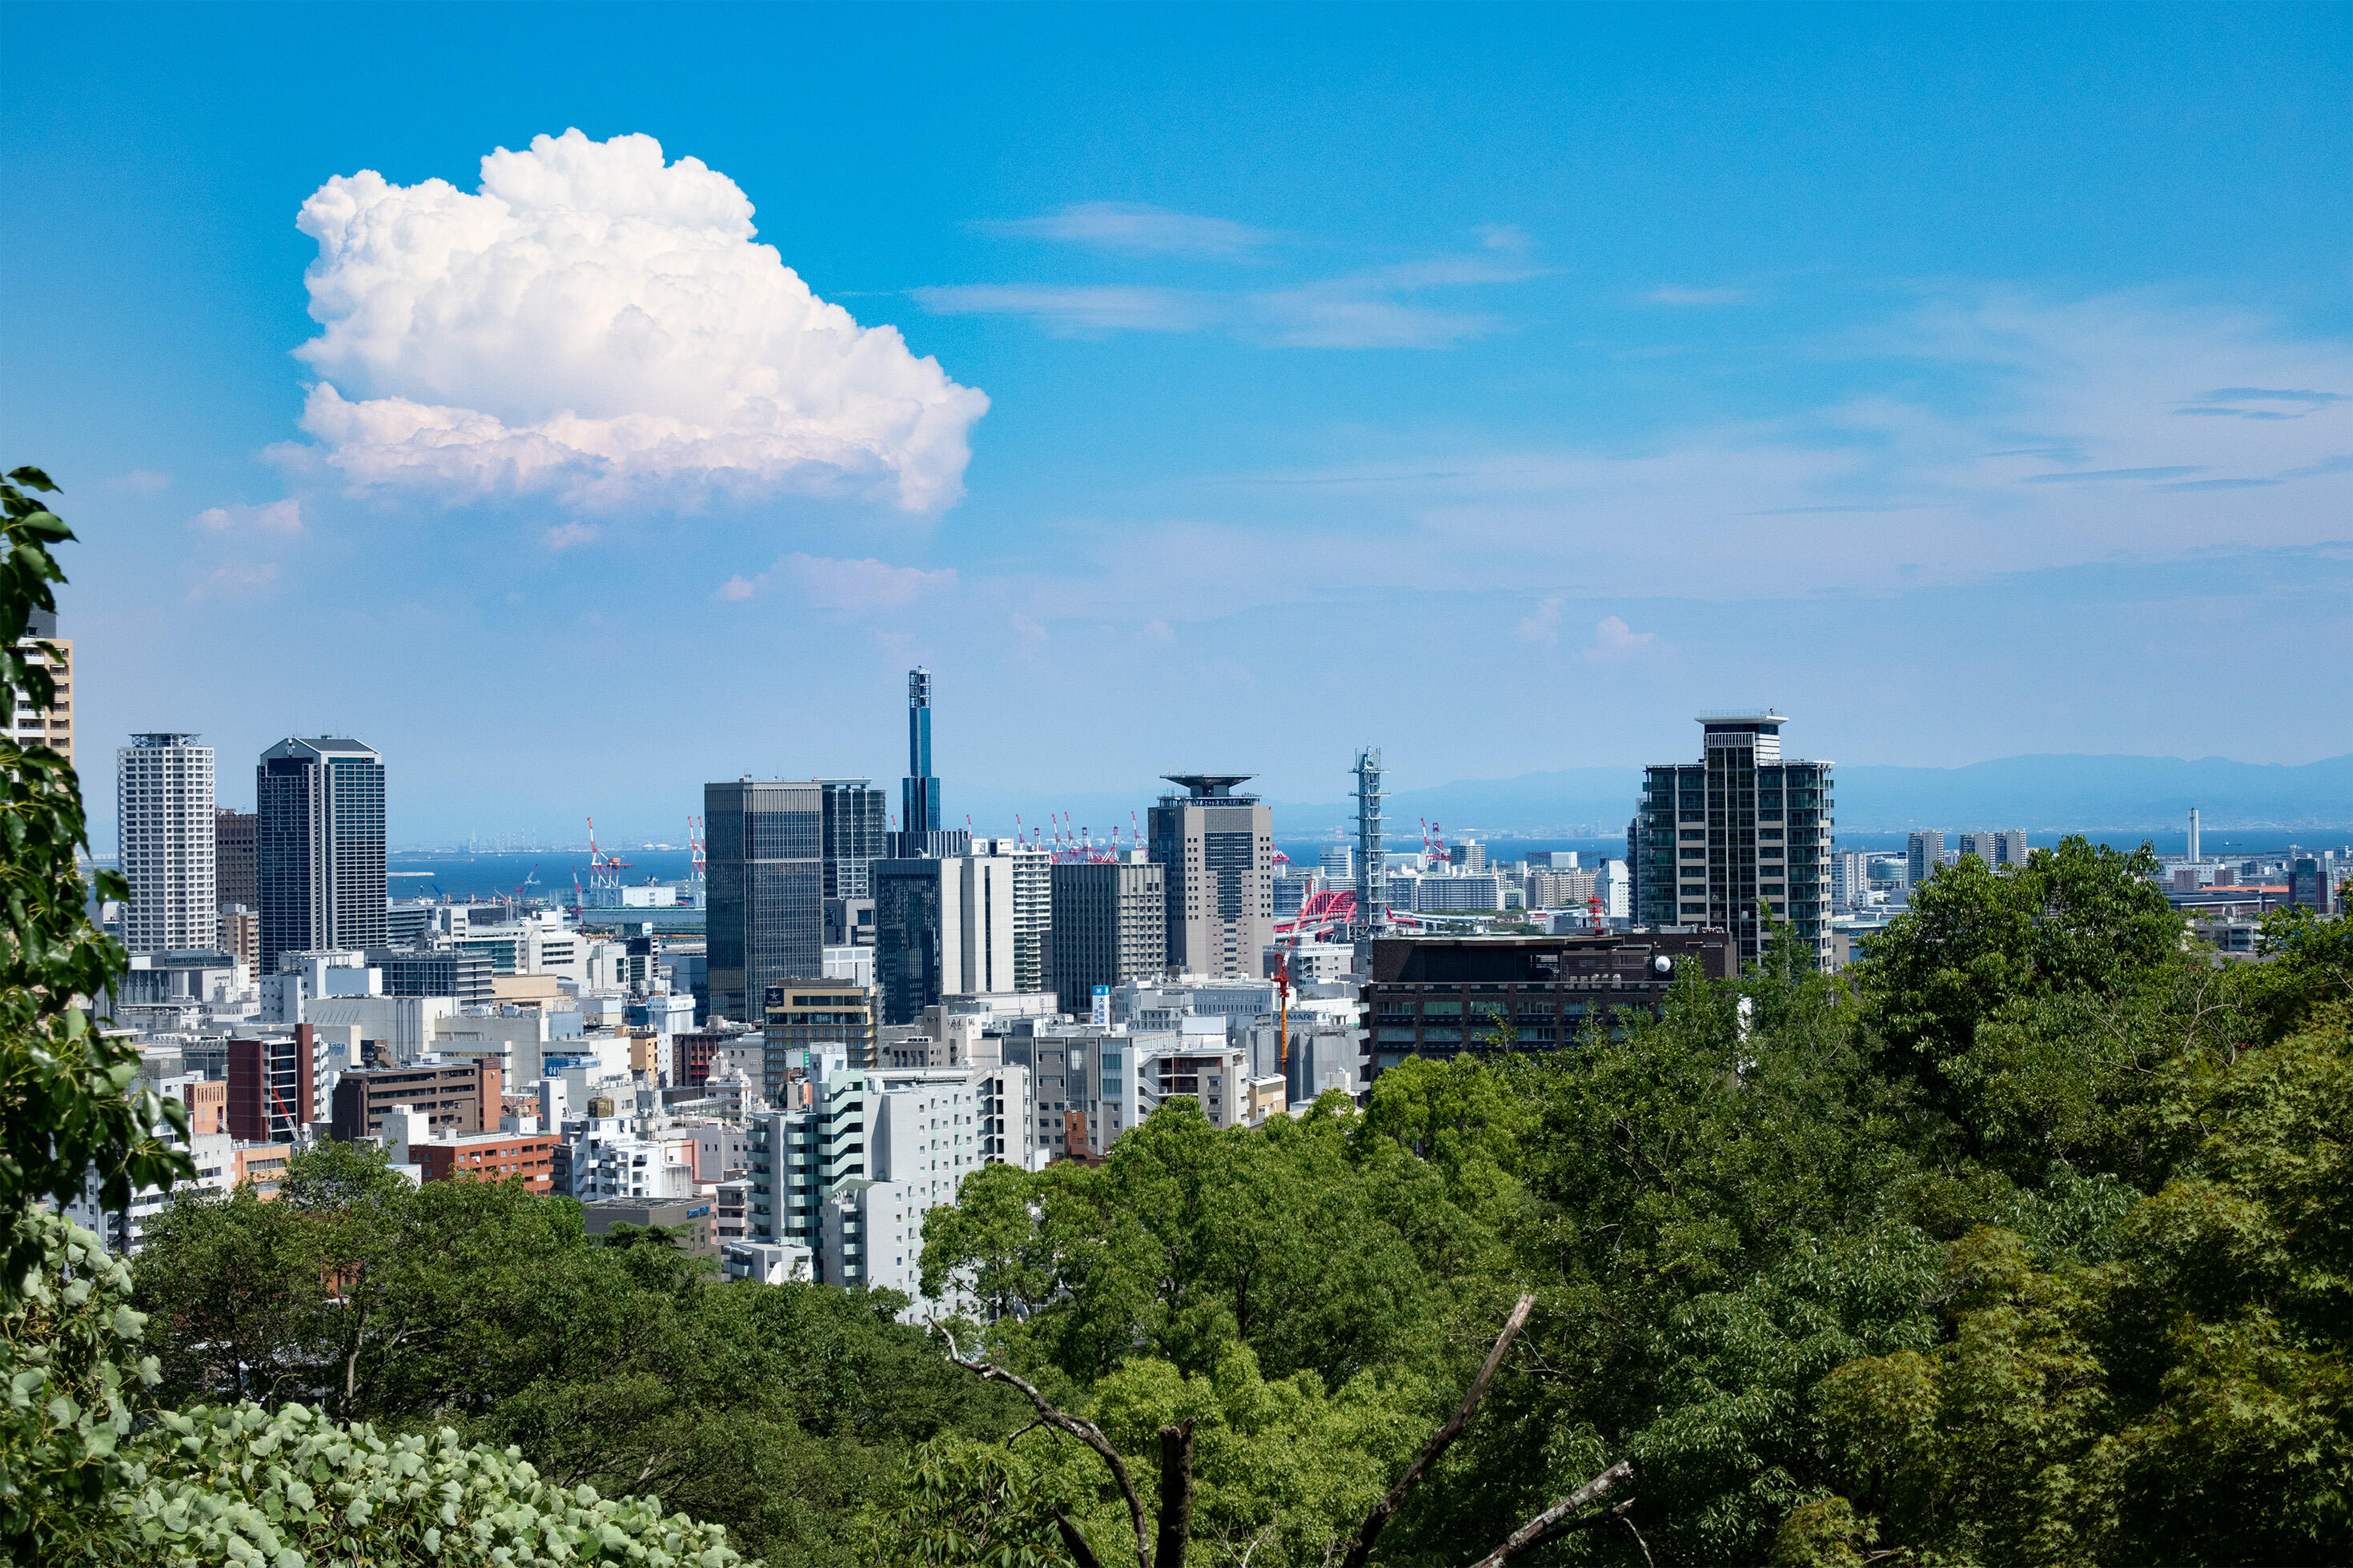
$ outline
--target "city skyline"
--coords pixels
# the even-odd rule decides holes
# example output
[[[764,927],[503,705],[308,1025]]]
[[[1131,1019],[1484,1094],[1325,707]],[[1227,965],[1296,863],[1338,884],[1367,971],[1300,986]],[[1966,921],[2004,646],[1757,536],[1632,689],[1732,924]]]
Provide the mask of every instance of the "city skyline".
[[[325,18],[350,54],[332,122],[266,86],[295,58],[263,11],[152,12],[132,29],[64,7],[14,14],[49,84],[0,159],[44,236],[0,262],[12,345],[45,373],[0,390],[16,441],[64,483],[78,729],[100,755],[135,732],[197,731],[233,757],[289,733],[363,733],[387,754],[401,839],[681,818],[710,777],[898,776],[898,689],[910,664],[939,671],[947,823],[982,789],[1124,790],[1175,766],[1250,768],[1271,799],[1335,800],[1356,747],[1378,742],[1396,788],[1653,759],[1694,711],[1773,701],[1842,768],[2076,752],[2299,763],[2342,753],[2353,698],[2340,682],[2245,682],[2219,648],[2285,646],[2313,670],[2353,660],[2353,396],[2342,9],[1918,10],[946,13],[878,58],[872,13],[606,14],[600,35],[552,47],[524,12],[482,7],[460,52],[398,12]],[[518,310],[502,338],[457,326],[485,278],[577,308]],[[538,821],[481,822],[485,777],[532,777]],[[438,270],[386,238],[396,215],[480,265]],[[672,265],[732,305],[723,332],[662,290]],[[577,221],[599,235],[588,273],[533,271]],[[223,680],[262,635],[301,651],[260,682]]]

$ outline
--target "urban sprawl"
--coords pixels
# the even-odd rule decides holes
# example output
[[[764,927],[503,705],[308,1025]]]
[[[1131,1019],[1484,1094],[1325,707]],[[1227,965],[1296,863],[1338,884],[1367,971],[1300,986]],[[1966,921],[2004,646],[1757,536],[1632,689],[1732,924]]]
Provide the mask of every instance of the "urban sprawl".
[[[387,897],[385,759],[352,738],[287,738],[261,754],[251,815],[217,805],[214,753],[193,733],[141,733],[119,752],[120,865],[132,896],[100,915],[132,953],[129,974],[98,1009],[139,1047],[145,1082],[185,1106],[197,1189],[273,1192],[292,1154],[322,1140],[375,1142],[411,1180],[510,1179],[581,1201],[592,1235],[623,1225],[671,1226],[731,1278],[888,1287],[918,1301],[923,1217],[983,1164],[1092,1161],[1168,1099],[1191,1099],[1213,1126],[1250,1126],[1335,1092],[1362,1104],[1373,1079],[1409,1057],[1565,1047],[1629,1008],[1655,1012],[1681,973],[1728,978],[1778,938],[1842,969],[1932,872],[1971,856],[1998,871],[2029,857],[2021,831],[1914,832],[1903,855],[1839,850],[1831,763],[1787,758],[1774,711],[1703,713],[1700,759],[1649,767],[1620,858],[1548,852],[1498,865],[1480,842],[1390,844],[1377,749],[1355,758],[1356,835],[1303,866],[1276,849],[1271,810],[1239,773],[1173,773],[1126,843],[1026,831],[997,838],[946,827],[932,754],[930,673],[909,677],[909,764],[896,815],[869,779],[735,780],[705,785],[692,874],[681,884],[631,880],[619,856],[595,850],[571,898],[458,901]],[[2351,862],[2342,851],[2228,861],[2203,858],[2193,808],[2186,856],[2162,864],[2167,895],[2222,963],[2254,953],[2261,914],[2294,903],[2331,915]],[[71,753],[70,648],[48,619],[30,630],[55,651],[56,708],[18,712],[16,733]],[[152,1190],[105,1214],[94,1188],[75,1216],[130,1253],[167,1199]]]

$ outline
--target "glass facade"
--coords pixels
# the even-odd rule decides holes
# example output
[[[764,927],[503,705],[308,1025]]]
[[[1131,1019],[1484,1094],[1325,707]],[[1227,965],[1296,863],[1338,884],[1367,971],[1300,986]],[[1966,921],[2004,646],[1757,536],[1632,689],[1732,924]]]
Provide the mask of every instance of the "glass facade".
[[[708,984],[712,1015],[741,1021],[752,1016],[770,985],[793,980],[822,978],[824,888],[824,784],[743,780],[705,785]]]
[[[255,855],[261,973],[274,973],[283,952],[385,946],[386,889],[385,769],[380,755],[351,740],[289,739],[268,750],[258,765]]]

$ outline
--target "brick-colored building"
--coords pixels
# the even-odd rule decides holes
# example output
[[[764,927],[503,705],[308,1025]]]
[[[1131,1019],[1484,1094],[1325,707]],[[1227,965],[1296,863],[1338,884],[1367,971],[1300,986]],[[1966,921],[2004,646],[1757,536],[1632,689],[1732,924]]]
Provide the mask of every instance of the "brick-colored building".
[[[312,1027],[306,1024],[296,1026],[290,1034],[227,1042],[227,1129],[239,1142],[296,1142],[314,1116],[315,1058]]]
[[[530,1192],[543,1194],[552,1191],[554,1136],[543,1133],[490,1132],[410,1143],[406,1149],[425,1181],[466,1180],[498,1182],[521,1178]]]
[[[253,1184],[258,1197],[267,1201],[278,1197],[287,1173],[288,1163],[294,1151],[292,1145],[273,1143],[239,1146],[234,1149],[234,1177],[236,1184]]]

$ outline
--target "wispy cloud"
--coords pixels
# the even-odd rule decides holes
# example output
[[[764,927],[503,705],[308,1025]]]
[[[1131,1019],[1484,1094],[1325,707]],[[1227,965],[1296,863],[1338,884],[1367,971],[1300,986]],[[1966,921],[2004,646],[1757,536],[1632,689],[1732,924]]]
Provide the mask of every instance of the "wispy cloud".
[[[795,552],[779,564],[797,584],[807,601],[820,607],[861,612],[901,608],[927,595],[954,590],[958,577],[954,567],[928,571],[913,567],[894,566],[874,559],[839,560]]]
[[[543,545],[552,552],[560,552],[593,542],[600,536],[601,531],[594,525],[575,521],[546,528],[542,536]]]
[[[1251,310],[1275,344],[1285,346],[1355,349],[1387,348],[1440,349],[1500,329],[1503,323],[1491,315],[1447,310],[1398,300],[1361,285],[1335,283],[1253,296]]]
[[[1243,258],[1279,238],[1275,233],[1221,218],[1179,212],[1143,204],[1114,202],[1092,202],[1065,206],[1050,214],[1029,218],[976,224],[980,232],[1136,254],[1169,254],[1229,258]]]
[[[217,568],[189,589],[185,596],[191,602],[207,598],[245,596],[264,590],[276,581],[280,570],[274,563],[234,563]]]
[[[1229,314],[1226,301],[1218,296],[1180,289],[1136,287],[1053,287],[1021,285],[963,285],[918,288],[911,292],[926,311],[935,315],[997,315],[1026,317],[1038,321],[1058,335],[1090,336],[1119,331],[1188,332],[1217,322]]]
[[[174,482],[171,475],[144,469],[135,469],[106,479],[101,487],[111,491],[143,496],[156,495],[170,488]]]
[[[258,506],[240,504],[206,509],[193,519],[190,526],[216,534],[248,533],[291,535],[304,531],[300,502],[298,499],[289,499]]]
[[[742,603],[766,593],[780,581],[790,585],[805,604],[818,608],[861,614],[902,609],[924,595],[954,590],[958,579],[954,568],[933,570],[897,566],[874,559],[835,559],[797,552],[781,558],[768,570],[752,578],[733,575],[714,592],[715,600]]]
[[[1735,305],[1748,302],[1751,297],[1750,289],[1736,287],[1694,288],[1668,285],[1651,289],[1639,297],[1645,302],[1672,306],[1694,307]]]
[[[1058,336],[1097,336],[1124,331],[1178,332],[1214,330],[1272,346],[1353,349],[1444,347],[1501,330],[1504,323],[1491,314],[1433,306],[1413,297],[1434,290],[1507,284],[1546,275],[1525,259],[1527,239],[1515,229],[1483,231],[1482,253],[1417,259],[1281,289],[1239,292],[1120,285],[1065,286],[1022,284],[941,285],[914,289],[911,295],[933,315],[1015,315],[1035,321]]]
[[[2019,482],[2031,484],[2042,484],[2165,479],[2200,471],[2198,466],[2163,466],[2147,468],[2091,470],[2049,473],[2026,476]]]
[[[2178,415],[2189,416],[2224,417],[2260,421],[2282,421],[2306,418],[2329,405],[2348,401],[2344,395],[2312,390],[2281,390],[2247,387],[2226,387],[2197,395],[2195,404],[2174,410]],[[2290,409],[2263,406],[2247,407],[2251,405],[2286,404],[2295,405]]]

